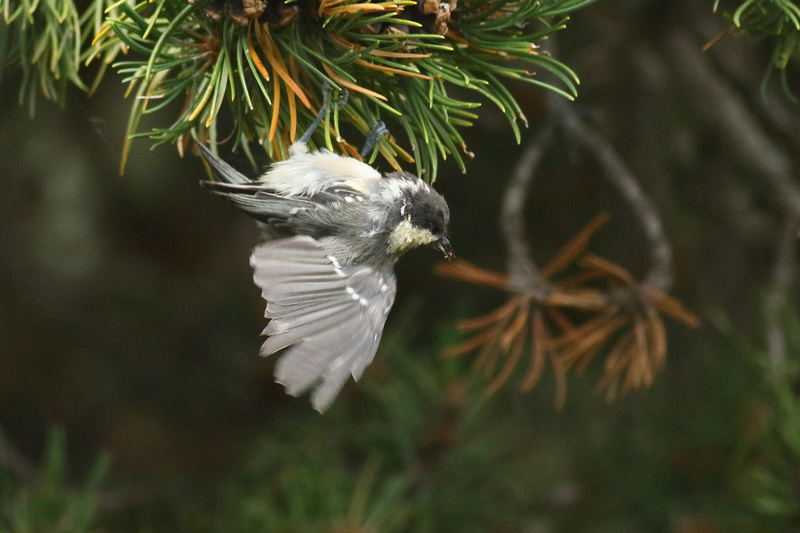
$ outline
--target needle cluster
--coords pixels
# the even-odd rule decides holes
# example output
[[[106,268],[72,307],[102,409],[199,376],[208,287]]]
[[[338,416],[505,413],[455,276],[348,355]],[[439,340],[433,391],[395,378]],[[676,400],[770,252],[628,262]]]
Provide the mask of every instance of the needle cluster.
[[[93,0],[85,12],[79,12],[71,0],[26,0],[18,4],[10,0],[0,0],[5,7],[5,21],[20,38],[12,38],[13,50],[0,53],[4,63],[21,62],[26,76],[21,95],[27,99],[38,84],[48,97],[61,99],[66,79],[85,89],[79,70],[94,61],[99,64],[98,82],[109,64],[122,76],[132,99],[122,166],[123,170],[133,137],[148,137],[158,144],[175,143],[181,151],[192,136],[212,142],[230,139],[250,156],[251,142],[262,145],[273,161],[286,158],[288,147],[313,120],[326,82],[334,91],[351,93],[347,106],[332,111],[328,128],[321,128],[311,143],[354,157],[358,152],[339,134],[340,123],[349,123],[364,134],[380,118],[400,137],[382,140],[378,150],[393,168],[401,168],[398,159],[416,163],[416,173],[430,182],[436,177],[440,160],[452,157],[463,172],[469,153],[459,130],[473,124],[482,101],[490,101],[505,114],[517,139],[526,119],[506,84],[513,79],[544,87],[572,100],[579,79],[568,67],[539,49],[537,44],[564,27],[569,14],[595,0],[465,0],[444,2],[408,0],[374,2],[351,0]],[[142,128],[144,116],[172,117],[163,127]],[[552,74],[546,81],[539,78],[542,71]]]

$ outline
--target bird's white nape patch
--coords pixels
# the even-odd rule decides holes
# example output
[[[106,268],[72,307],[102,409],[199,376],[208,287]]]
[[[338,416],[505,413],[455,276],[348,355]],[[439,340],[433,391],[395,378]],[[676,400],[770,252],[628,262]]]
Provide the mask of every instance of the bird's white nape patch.
[[[383,186],[381,192],[382,197],[388,201],[393,201],[408,194],[413,195],[421,191],[424,186],[430,189],[421,179],[393,178],[384,178]]]
[[[409,218],[405,218],[391,233],[388,240],[388,246],[390,254],[399,255],[411,249],[422,245],[429,244],[438,240],[429,230],[417,227],[412,224]]]
[[[306,154],[309,152],[307,144],[304,142],[299,142],[299,141],[292,144],[289,148],[288,152],[290,157]]]

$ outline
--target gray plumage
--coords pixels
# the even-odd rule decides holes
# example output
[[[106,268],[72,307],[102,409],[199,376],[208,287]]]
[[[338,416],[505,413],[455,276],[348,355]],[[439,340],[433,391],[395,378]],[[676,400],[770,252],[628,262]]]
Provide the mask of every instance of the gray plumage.
[[[322,384],[312,392],[311,400],[316,410],[325,411],[351,374],[357,381],[376,353],[386,318],[394,300],[396,289],[395,278],[391,271],[380,273],[368,267],[352,265],[338,269],[318,242],[307,236],[298,236],[268,242],[257,246],[250,258],[255,272],[254,279],[267,303],[265,316],[271,320],[262,334],[269,336],[261,348],[262,355],[269,355],[285,347],[295,346],[276,363],[275,380],[284,385],[288,393],[296,396],[303,393],[320,380]]]
[[[216,193],[224,196],[262,224],[266,241],[255,248],[250,258],[255,282],[267,303],[265,315],[270,321],[263,333],[267,336],[260,353],[266,356],[291,346],[275,365],[275,378],[295,397],[316,386],[310,398],[314,407],[322,413],[335,398],[351,374],[357,381],[375,355],[397,289],[392,266],[405,251],[423,244],[437,244],[449,258],[452,254],[446,234],[450,213],[443,197],[411,173],[397,172],[383,176],[364,162],[322,150],[310,153],[304,143],[294,143],[287,160],[277,163],[256,181],[250,180],[199,144],[201,153],[222,181],[203,182]]]

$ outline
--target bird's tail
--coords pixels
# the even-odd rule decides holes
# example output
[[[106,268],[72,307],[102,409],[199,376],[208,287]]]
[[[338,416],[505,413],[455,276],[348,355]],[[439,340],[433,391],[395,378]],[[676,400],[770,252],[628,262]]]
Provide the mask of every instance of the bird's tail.
[[[212,152],[208,147],[197,141],[197,145],[204,160],[211,168],[215,176],[217,176],[221,182],[231,184],[244,185],[253,184],[252,180],[242,174]]]

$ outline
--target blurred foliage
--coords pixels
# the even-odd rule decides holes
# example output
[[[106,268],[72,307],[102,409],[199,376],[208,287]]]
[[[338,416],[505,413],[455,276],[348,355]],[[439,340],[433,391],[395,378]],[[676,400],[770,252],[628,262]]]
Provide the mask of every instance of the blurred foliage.
[[[520,503],[534,496],[538,482],[529,476],[538,453],[533,447],[522,451],[519,446],[531,436],[528,430],[515,431],[520,419],[489,407],[480,386],[465,381],[460,363],[436,357],[435,352],[414,350],[408,345],[409,321],[418,305],[403,309],[406,323],[383,340],[378,374],[361,384],[365,392],[336,403],[322,420],[317,416],[283,420],[254,446],[251,459],[230,485],[219,523],[241,525],[239,531],[330,531],[373,532],[410,531],[420,532],[520,530],[529,519],[530,507]]]
[[[237,524],[236,531],[363,531],[388,532],[408,530],[408,509],[404,497],[407,482],[401,477],[380,471],[380,462],[377,458],[367,462],[359,472],[342,460],[331,465],[330,447],[298,448],[297,443],[288,444],[269,439],[258,445],[251,462],[231,490],[229,508],[218,521],[221,530],[224,524]]]
[[[96,510],[98,499],[109,465],[109,460],[106,456],[98,459],[88,474],[83,486],[76,488],[70,485],[67,467],[67,454],[65,434],[62,430],[55,429],[50,431],[47,438],[45,456],[36,480],[14,480],[10,471],[5,467],[0,474],[0,511],[2,515],[0,529],[17,533],[34,532],[61,532],[78,533],[96,531],[98,519]],[[6,444],[0,442],[0,454]]]
[[[743,357],[751,363],[755,372],[764,377],[760,387],[752,399],[752,405],[738,455],[738,479],[740,490],[753,509],[761,515],[763,522],[778,530],[790,531],[796,529],[800,523],[800,318],[795,307],[787,301],[782,305],[781,332],[785,339],[786,359],[779,361],[771,360],[764,349],[750,344],[730,330],[727,334]],[[723,326],[729,331],[731,326]]]
[[[85,90],[87,89],[79,74],[87,43],[91,37],[90,28],[96,6],[81,15],[71,0],[20,1],[2,0],[0,4],[4,25],[0,25],[0,77],[12,66],[19,65],[22,71],[18,100],[21,105],[27,102],[30,115],[34,115],[37,95],[40,89],[46,98],[65,104],[66,88],[70,82]]]
[[[794,0],[745,0],[737,5],[735,0],[716,0],[714,6],[715,12],[722,5],[725,15],[731,22],[736,31],[755,40],[770,40],[772,44],[772,57],[762,83],[762,96],[765,92],[765,86],[771,74],[777,70],[784,92],[795,101],[787,75],[786,68],[790,60],[800,58],[800,8]],[[729,33],[732,29],[727,29],[706,46],[709,46]]]

